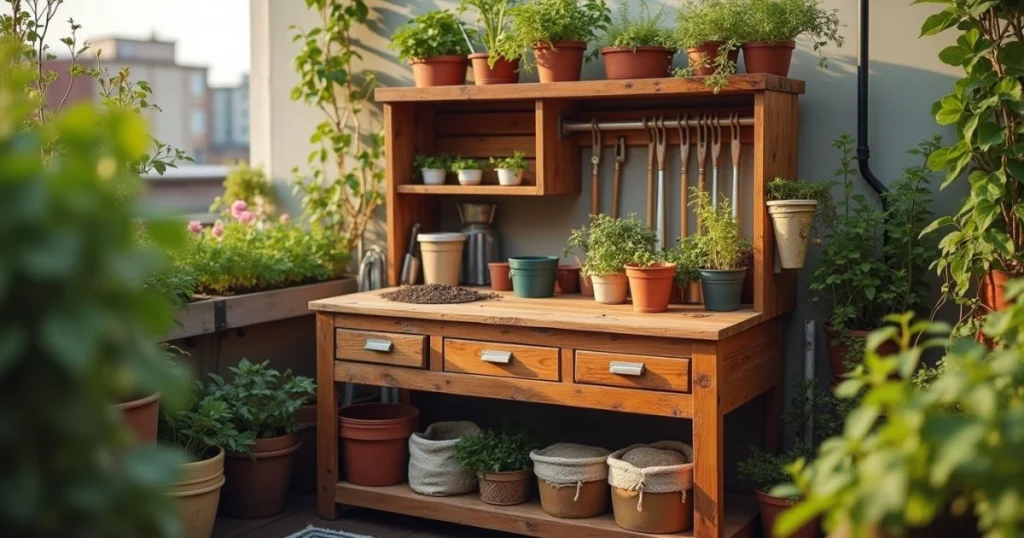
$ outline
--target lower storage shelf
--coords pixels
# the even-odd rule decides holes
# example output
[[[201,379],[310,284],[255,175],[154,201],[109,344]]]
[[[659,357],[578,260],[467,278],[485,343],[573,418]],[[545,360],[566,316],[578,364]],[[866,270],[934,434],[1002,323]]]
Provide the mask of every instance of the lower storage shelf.
[[[493,506],[482,502],[476,493],[452,497],[430,497],[417,494],[405,484],[387,487],[368,487],[339,482],[335,489],[335,501],[343,505],[372,509],[488,529],[544,538],[610,538],[693,537],[693,531],[667,535],[654,535],[625,530],[616,525],[611,514],[589,519],[559,519],[544,513],[537,500],[514,506]],[[726,515],[722,531],[723,538],[753,538],[758,509],[752,498],[731,497],[726,500]]]

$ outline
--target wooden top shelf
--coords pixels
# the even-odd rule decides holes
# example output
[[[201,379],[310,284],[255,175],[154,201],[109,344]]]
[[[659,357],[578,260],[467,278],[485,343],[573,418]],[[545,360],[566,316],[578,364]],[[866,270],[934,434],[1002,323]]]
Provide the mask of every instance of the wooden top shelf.
[[[472,85],[419,88],[411,87],[379,88],[375,93],[375,100],[382,103],[403,102],[434,102],[471,100],[480,101],[552,99],[612,99],[616,98],[704,96],[713,94],[713,90],[705,85],[703,77],[623,80],[601,80],[549,83],[524,83],[476,86]],[[729,76],[729,83],[721,89],[719,95],[749,94],[760,91],[772,91],[802,95],[806,87],[803,81],[765,74],[747,74]]]
[[[439,185],[407,184],[396,186],[397,192],[404,194],[465,195],[499,195],[504,196],[513,195],[526,196],[543,194],[537,186],[531,185],[510,186],[492,185],[477,185],[473,186],[467,185]]]
[[[313,301],[309,304],[310,310],[365,315],[532,327],[703,340],[721,340],[756,325],[762,320],[762,314],[755,312],[748,307],[735,312],[708,312],[700,306],[684,305],[671,305],[668,312],[656,314],[634,313],[631,304],[617,305],[601,305],[590,298],[576,294],[562,295],[541,299],[520,299],[510,292],[498,292],[502,298],[463,304],[421,305],[388,301],[380,297],[387,289],[359,293]]]

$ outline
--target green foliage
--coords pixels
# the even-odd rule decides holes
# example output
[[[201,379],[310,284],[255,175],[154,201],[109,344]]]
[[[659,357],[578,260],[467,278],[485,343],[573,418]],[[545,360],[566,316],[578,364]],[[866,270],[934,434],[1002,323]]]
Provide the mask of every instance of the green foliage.
[[[255,434],[256,439],[270,438],[294,432],[298,427],[295,412],[315,395],[315,385],[312,379],[300,376],[293,376],[290,369],[282,373],[269,367],[269,361],[254,363],[242,358],[237,367],[229,367],[232,377],[230,382],[215,374],[210,374],[209,395],[226,403],[231,411],[231,421],[238,432]],[[246,451],[249,447],[239,446]]]
[[[482,170],[484,165],[481,161],[469,158],[455,157],[457,158],[452,159],[449,165],[449,170],[456,173],[463,170]]]
[[[504,472],[525,470],[530,468],[532,463],[528,453],[537,447],[525,430],[485,430],[477,434],[462,437],[456,446],[456,454],[459,464],[467,473],[486,472]]]
[[[538,44],[550,45],[556,41],[579,41],[590,42],[599,34],[607,29],[611,22],[610,10],[604,0],[527,0],[512,9],[512,24],[507,39],[499,49],[503,56],[519,51],[527,50]],[[591,59],[596,56],[597,50],[592,50],[586,58]],[[529,62],[524,62],[521,67],[528,71],[531,67]]]
[[[250,167],[246,162],[241,161],[230,170],[223,183],[224,191],[223,195],[216,197],[210,208],[210,212],[226,212],[230,207],[230,203],[239,200],[246,202],[248,208],[256,214],[258,218],[270,216],[274,214],[278,199],[272,183],[261,168]]]
[[[495,158],[493,157],[489,159],[490,164],[496,169],[505,169],[522,171],[527,169],[528,165],[524,152],[514,151],[513,156],[505,158]]]
[[[646,0],[641,0],[639,4],[640,8],[637,17],[631,15],[629,9],[629,3],[625,2],[620,5],[618,15],[607,30],[603,40],[603,46],[618,47],[627,47],[635,51],[638,47],[647,46],[658,46],[673,49],[676,42],[674,33],[671,29],[665,28],[662,24],[665,14],[664,6],[653,14]]]
[[[769,201],[812,200],[818,202],[816,209],[814,224],[814,229],[818,231],[824,230],[834,230],[838,219],[835,206],[830,190],[837,184],[833,181],[823,182],[810,182],[781,178],[777,178],[766,185],[766,194]]]
[[[425,13],[414,18],[400,27],[392,34],[390,47],[398,52],[399,61],[418,60],[447,55],[467,56],[470,52],[469,45],[463,35],[463,29],[457,16],[449,10],[439,10]],[[475,34],[475,30],[465,30],[470,35]]]
[[[697,270],[703,267],[706,263],[706,255],[703,250],[697,236],[689,236],[680,241],[674,248],[665,250],[662,254],[664,261],[676,264],[676,272],[674,278],[675,285],[684,286],[692,282],[696,282],[699,277]]]
[[[511,49],[502,45],[510,38],[508,34],[511,21],[512,8],[517,4],[519,0],[461,0],[458,9],[458,13],[462,14],[471,7],[476,8],[478,15],[478,22],[483,28],[480,38],[489,54],[489,64],[492,68],[500,57],[510,61],[521,58],[526,49]]]
[[[449,155],[435,155],[431,156],[419,154],[414,157],[414,167],[421,170],[424,169],[449,170],[452,160],[452,159]]]
[[[741,2],[734,0],[685,0],[678,11],[675,37],[681,49],[695,48],[709,42],[727,42],[735,40],[740,36],[746,23],[746,17]]]
[[[255,441],[255,432],[249,431],[240,433],[232,422],[232,410],[226,402],[207,392],[206,387],[200,382],[196,382],[192,399],[186,407],[178,410],[161,409],[159,432],[161,439],[186,451],[195,462],[215,456],[219,446],[230,452],[247,453]]]
[[[819,65],[823,67],[827,66],[827,59],[821,53],[821,48],[832,42],[840,48],[843,44],[845,39],[838,33],[841,26],[837,9],[827,10],[821,7],[821,0],[742,0],[742,9],[747,14],[739,37],[746,42],[781,42],[795,40],[800,34],[810,38],[814,50],[819,53]]]
[[[573,229],[568,240],[568,245],[562,254],[567,256],[572,249],[578,249],[587,254],[587,259],[580,264],[584,276],[601,276],[624,272],[624,264],[644,260],[648,255],[653,255],[656,241],[656,234],[639,221],[635,214],[630,214],[626,219],[617,219],[607,215],[590,215],[589,226]]]
[[[747,255],[751,248],[750,241],[741,235],[737,221],[732,215],[731,204],[723,197],[717,209],[712,203],[710,192],[694,187],[691,191],[691,204],[697,217],[703,228],[695,237],[698,250],[703,256],[704,264],[700,269],[723,270],[744,269]]]

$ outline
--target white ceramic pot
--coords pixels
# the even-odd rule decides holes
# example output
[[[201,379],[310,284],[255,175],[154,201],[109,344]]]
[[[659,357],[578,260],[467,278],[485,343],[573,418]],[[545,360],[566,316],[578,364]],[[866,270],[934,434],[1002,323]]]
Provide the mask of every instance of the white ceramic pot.
[[[447,171],[443,169],[425,169],[421,169],[422,178],[425,185],[441,185],[445,184],[447,173]]]
[[[626,302],[628,287],[628,279],[625,273],[615,273],[608,275],[593,275],[591,279],[594,292],[595,301],[602,304],[622,304]]]
[[[500,169],[496,169],[498,177],[499,184],[503,186],[516,186],[522,184],[523,170],[507,169],[498,168]]]
[[[458,182],[462,185],[477,185],[481,184],[483,171],[481,170],[461,170],[457,172],[458,178]]]
[[[770,201],[766,204],[772,220],[776,244],[780,259],[782,268],[787,269],[796,269],[804,267],[807,250],[808,238],[810,237],[816,212],[817,202],[813,200],[784,200],[780,201]]]
[[[463,248],[466,237],[463,233],[423,233],[418,235],[417,239],[420,243],[425,284],[444,284],[454,286],[459,284]]]

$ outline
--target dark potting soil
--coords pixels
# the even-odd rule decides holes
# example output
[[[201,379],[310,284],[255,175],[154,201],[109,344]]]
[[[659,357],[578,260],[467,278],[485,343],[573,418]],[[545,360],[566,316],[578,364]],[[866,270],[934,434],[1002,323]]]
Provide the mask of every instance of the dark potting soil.
[[[431,284],[427,285],[419,285],[407,286],[381,294],[381,297],[389,301],[418,304],[458,304],[499,298],[499,294],[488,292],[480,292],[475,289],[438,284]]]

